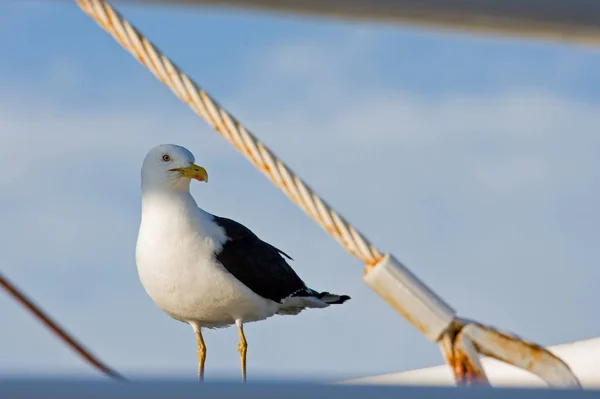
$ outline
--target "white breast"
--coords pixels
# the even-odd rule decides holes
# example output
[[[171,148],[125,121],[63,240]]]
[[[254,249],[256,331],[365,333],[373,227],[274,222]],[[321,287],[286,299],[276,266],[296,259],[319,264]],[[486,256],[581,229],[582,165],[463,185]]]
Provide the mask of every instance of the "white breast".
[[[260,320],[273,315],[278,307],[276,303],[265,299],[255,294],[224,269],[214,258],[214,252],[219,250],[226,238],[223,230],[213,223],[211,215],[199,209],[189,193],[154,194],[143,196],[143,210],[136,250],[136,259],[138,274],[144,288],[156,305],[166,313],[179,320],[187,322],[195,321],[206,327],[220,327],[233,324],[237,318],[245,322]]]

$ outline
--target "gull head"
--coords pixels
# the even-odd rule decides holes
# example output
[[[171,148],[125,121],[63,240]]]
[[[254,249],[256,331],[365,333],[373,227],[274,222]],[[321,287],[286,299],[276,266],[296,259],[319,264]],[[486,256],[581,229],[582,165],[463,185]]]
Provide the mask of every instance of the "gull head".
[[[203,182],[208,182],[208,176],[206,170],[202,167],[195,164],[195,159],[192,153],[184,147],[172,144],[162,144],[151,149],[146,156],[143,162],[141,173],[142,181],[142,189],[162,189],[164,190],[189,191],[190,180],[193,179]]]

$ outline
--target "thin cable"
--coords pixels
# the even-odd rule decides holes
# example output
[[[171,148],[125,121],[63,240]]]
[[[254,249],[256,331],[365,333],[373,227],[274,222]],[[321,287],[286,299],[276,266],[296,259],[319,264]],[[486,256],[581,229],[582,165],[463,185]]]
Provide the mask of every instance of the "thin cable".
[[[28,310],[41,322],[50,330],[54,333],[70,348],[86,361],[101,372],[113,379],[118,380],[126,380],[123,376],[110,368],[102,362],[74,338],[69,334],[57,323],[50,318],[40,307],[35,304],[21,291],[5,277],[0,272],[0,284],[14,299]]]

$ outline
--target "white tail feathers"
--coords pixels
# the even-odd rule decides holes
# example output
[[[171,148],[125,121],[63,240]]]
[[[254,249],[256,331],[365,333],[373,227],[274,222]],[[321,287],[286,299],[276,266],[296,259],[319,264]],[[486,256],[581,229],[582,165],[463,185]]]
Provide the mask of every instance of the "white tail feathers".
[[[338,295],[327,292],[319,293],[315,291],[315,296],[294,296],[285,299],[278,310],[277,314],[284,315],[295,315],[307,308],[324,308],[334,304],[341,304],[350,299],[350,297],[346,295]]]

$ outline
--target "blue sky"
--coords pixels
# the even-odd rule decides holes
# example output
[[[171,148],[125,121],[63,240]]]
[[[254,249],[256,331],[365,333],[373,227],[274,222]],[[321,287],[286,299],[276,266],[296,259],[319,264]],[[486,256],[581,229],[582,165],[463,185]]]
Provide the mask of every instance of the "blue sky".
[[[598,240],[600,188],[600,80],[598,51],[583,47],[444,34],[396,27],[206,9],[121,6],[120,11],[204,88],[259,137],[380,248],[392,252],[465,316],[503,328],[548,346],[599,335],[600,319],[594,318],[600,255]],[[139,168],[147,149],[166,141],[187,146],[211,175],[211,183],[191,188],[200,206],[213,213],[233,217],[294,257],[296,270],[311,287],[352,295],[347,305],[247,325],[249,379],[266,377],[339,379],[418,368],[442,363],[440,353],[361,282],[362,267],[291,203],[228,144],[199,119],[82,12],[69,1],[8,0],[0,3],[0,119],[5,167],[0,170],[0,206],[4,228],[0,232],[0,263],[5,273],[104,360],[130,377],[165,376],[195,378],[195,350],[192,329],[163,315],[145,295],[135,272],[134,249],[139,217]],[[0,372],[23,375],[97,375],[4,295],[0,295],[3,325],[0,329]],[[207,378],[238,378],[237,334],[232,329],[207,332]]]

